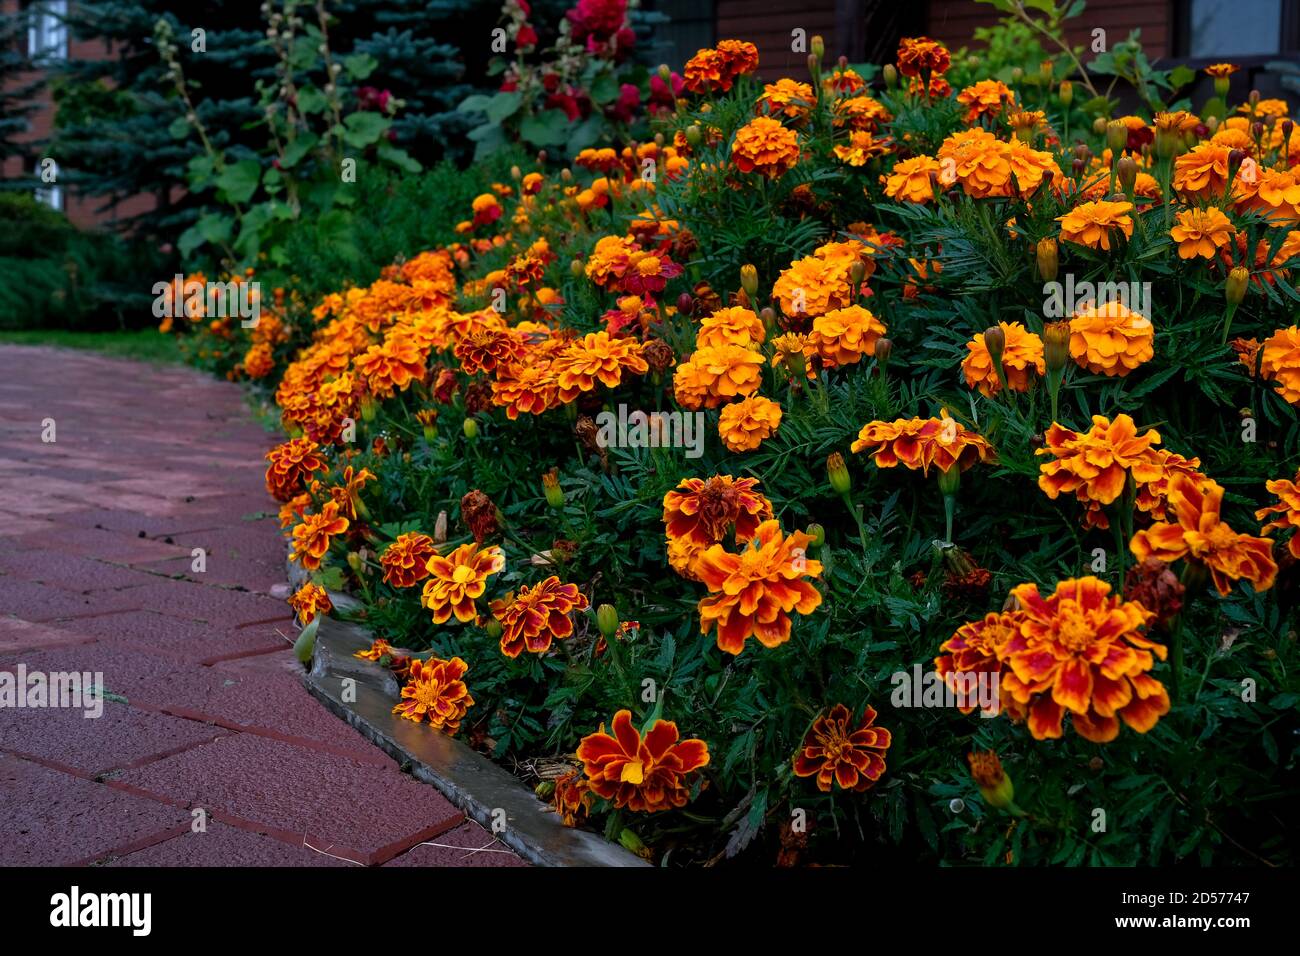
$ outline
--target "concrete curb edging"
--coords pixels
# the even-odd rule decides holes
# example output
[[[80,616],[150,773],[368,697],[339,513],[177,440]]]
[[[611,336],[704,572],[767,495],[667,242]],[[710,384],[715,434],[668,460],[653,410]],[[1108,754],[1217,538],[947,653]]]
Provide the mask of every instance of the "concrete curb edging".
[[[516,777],[461,741],[390,713],[400,694],[398,682],[386,668],[354,657],[355,652],[370,647],[374,635],[359,625],[323,617],[317,633],[310,671],[302,677],[307,690],[332,712],[397,761],[417,779],[435,787],[454,805],[490,832],[504,810],[506,827],[494,835],[528,862],[541,866],[594,866],[643,867],[651,864],[591,831],[565,827],[557,814],[549,809]],[[290,584],[296,588],[306,579],[300,568],[290,564]],[[355,701],[343,700],[346,679],[354,680]],[[335,605],[356,606],[353,598],[330,594]]]

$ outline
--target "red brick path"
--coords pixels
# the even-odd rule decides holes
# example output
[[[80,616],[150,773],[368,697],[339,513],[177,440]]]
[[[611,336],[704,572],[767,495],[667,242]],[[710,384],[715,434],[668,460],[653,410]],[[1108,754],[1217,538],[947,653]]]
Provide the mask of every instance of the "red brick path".
[[[274,438],[254,423],[238,388],[186,369],[153,367],[72,351],[0,346],[0,672],[100,672],[111,696],[97,720],[76,709],[0,708],[0,865],[348,865],[523,865],[518,858],[431,788],[400,772],[394,762],[314,701],[302,687],[289,643],[295,631],[283,595],[285,549],[272,503],[262,487],[262,455]],[[191,571],[194,548],[206,549],[206,571]],[[45,419],[54,419],[55,442],[41,441]],[[206,833],[193,830],[196,809],[204,810]]]

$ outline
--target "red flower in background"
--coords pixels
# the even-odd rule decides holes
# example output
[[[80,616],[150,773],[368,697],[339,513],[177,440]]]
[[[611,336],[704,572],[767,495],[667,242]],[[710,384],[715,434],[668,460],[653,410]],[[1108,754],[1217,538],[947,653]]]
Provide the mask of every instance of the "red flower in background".
[[[633,84],[623,83],[620,88],[620,94],[617,100],[605,109],[609,118],[622,123],[630,123],[634,119],[640,105],[640,95],[637,87]]]
[[[571,35],[576,42],[587,42],[588,48],[592,48],[588,38],[595,38],[598,43],[602,43],[614,36],[623,28],[626,14],[626,0],[578,0],[577,4],[565,14],[572,26]]]
[[[663,112],[672,112],[675,108],[675,99],[681,95],[684,88],[684,79],[677,73],[670,73],[670,82],[665,82],[659,74],[653,74],[650,79],[649,105],[652,111]]]
[[[358,109],[365,111],[387,112],[393,94],[388,90],[382,90],[369,86],[363,86],[357,91],[358,103]]]

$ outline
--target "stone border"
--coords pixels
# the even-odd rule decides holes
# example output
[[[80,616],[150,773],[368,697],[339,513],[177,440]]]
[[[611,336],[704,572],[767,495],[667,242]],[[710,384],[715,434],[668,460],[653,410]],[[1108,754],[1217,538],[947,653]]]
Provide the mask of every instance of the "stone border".
[[[513,775],[461,741],[392,714],[392,704],[401,697],[398,682],[386,668],[354,657],[354,652],[370,647],[374,635],[359,625],[325,617],[320,621],[310,671],[303,678],[306,689],[327,708],[396,760],[418,780],[433,785],[469,817],[492,832],[495,811],[505,810],[506,829],[495,836],[527,861],[540,866],[650,866],[646,861],[591,831],[569,827]],[[330,593],[331,601],[342,610],[358,606],[352,597]],[[296,589],[307,578],[301,568],[290,564],[290,586]],[[343,701],[344,679],[355,680],[355,702]]]

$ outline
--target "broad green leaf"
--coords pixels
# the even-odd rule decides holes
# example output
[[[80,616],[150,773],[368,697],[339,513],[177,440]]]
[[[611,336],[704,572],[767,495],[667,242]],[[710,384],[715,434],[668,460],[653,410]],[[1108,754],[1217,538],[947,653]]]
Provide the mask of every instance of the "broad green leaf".
[[[352,79],[360,81],[368,78],[378,66],[378,62],[372,55],[364,53],[356,53],[344,58],[344,66],[348,74]]]
[[[241,204],[246,202],[251,198],[259,183],[261,174],[261,165],[256,159],[248,158],[226,166],[216,178],[216,186],[222,190],[230,201]]]

